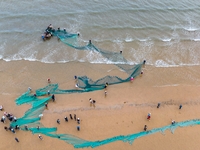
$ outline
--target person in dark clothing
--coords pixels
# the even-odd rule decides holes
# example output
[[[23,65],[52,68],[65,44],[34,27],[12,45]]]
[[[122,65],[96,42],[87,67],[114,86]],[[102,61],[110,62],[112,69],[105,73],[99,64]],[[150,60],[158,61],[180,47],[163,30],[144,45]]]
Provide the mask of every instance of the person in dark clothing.
[[[77,130],[79,131],[80,130],[80,126],[77,126]]]
[[[19,142],[18,138],[15,137],[16,142]]]
[[[64,118],[67,123],[68,121],[68,119],[65,115],[65,118]]]
[[[20,128],[19,125],[16,125],[15,128],[17,130],[21,129]]]
[[[147,129],[147,125],[144,126],[144,131],[148,130]]]
[[[55,100],[55,95],[53,93],[52,97],[53,103]]]
[[[80,118],[77,118],[77,123],[80,124]]]
[[[160,103],[158,103],[157,108],[161,107],[160,106]]]
[[[73,119],[72,115],[70,113],[70,119]]]
[[[43,140],[43,137],[40,135],[38,135],[38,138],[41,140]]]
[[[7,132],[8,131],[8,127],[5,126],[4,128]]]
[[[28,130],[28,126],[26,125],[25,125],[25,130],[29,131]]]

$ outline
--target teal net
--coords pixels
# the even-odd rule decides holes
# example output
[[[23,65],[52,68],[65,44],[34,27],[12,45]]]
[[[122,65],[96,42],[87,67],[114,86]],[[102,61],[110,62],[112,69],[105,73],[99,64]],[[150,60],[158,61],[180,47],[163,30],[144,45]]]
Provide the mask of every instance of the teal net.
[[[53,36],[57,36],[62,42],[69,46],[78,50],[91,50],[96,51],[102,54],[106,58],[128,74],[127,78],[123,79],[117,76],[106,76],[98,80],[94,81],[86,76],[78,76],[77,80],[79,85],[79,89],[60,89],[58,84],[50,84],[47,86],[36,90],[36,94],[32,94],[29,90],[16,99],[16,104],[19,105],[26,104],[30,104],[32,108],[28,109],[22,118],[18,118],[16,122],[11,122],[10,126],[14,128],[16,125],[20,126],[21,130],[33,132],[31,133],[36,134],[43,134],[50,137],[59,139],[71,144],[76,148],[92,147],[92,148],[113,142],[118,141],[129,142],[130,144],[136,139],[148,135],[159,132],[163,132],[168,129],[174,131],[178,127],[182,127],[194,125],[200,125],[200,120],[191,120],[177,123],[174,125],[170,125],[159,128],[153,129],[149,131],[145,132],[141,132],[133,134],[127,135],[121,135],[109,138],[103,140],[93,141],[89,141],[67,134],[57,134],[57,127],[47,128],[40,122],[41,116],[45,108],[45,103],[51,100],[51,96],[48,96],[48,90],[52,94],[64,94],[77,93],[90,92],[98,90],[101,90],[105,88],[105,83],[108,83],[110,85],[118,84],[126,82],[129,82],[131,77],[136,78],[140,74],[143,63],[136,64],[131,66],[125,58],[124,58],[122,54],[114,52],[110,52],[105,50],[99,49],[90,42],[85,46],[77,46],[76,39],[78,36],[78,34],[71,34],[63,30],[48,30]],[[119,62],[120,59],[121,64],[114,62]],[[38,130],[38,125],[40,127]]]

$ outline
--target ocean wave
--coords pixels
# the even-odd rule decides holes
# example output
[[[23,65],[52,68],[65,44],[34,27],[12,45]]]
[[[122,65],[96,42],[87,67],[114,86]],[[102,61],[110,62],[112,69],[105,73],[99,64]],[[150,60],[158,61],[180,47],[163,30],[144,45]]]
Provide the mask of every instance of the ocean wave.
[[[161,41],[165,42],[169,42],[173,39],[167,38],[165,39],[161,39]]]
[[[182,28],[185,29],[186,31],[195,32],[193,31],[198,31],[200,29],[198,28],[194,28],[191,27],[187,28]]]
[[[200,41],[200,39],[198,38],[196,39],[191,39],[194,41]]]

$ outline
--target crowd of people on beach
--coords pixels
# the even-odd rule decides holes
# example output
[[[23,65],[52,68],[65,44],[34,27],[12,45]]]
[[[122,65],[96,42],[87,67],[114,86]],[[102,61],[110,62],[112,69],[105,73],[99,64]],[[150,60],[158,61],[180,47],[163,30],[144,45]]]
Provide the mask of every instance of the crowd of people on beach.
[[[11,113],[9,113],[5,111],[3,114],[3,116],[1,118],[1,122],[5,124],[8,122],[5,120],[9,120],[11,124],[11,122],[17,122],[17,120],[16,116],[15,116]],[[19,125],[17,125],[14,127],[13,127],[10,125],[9,127],[5,126],[4,125],[4,129],[7,131],[10,131],[14,134],[16,134],[16,130],[20,130],[20,129]],[[19,142],[18,138],[15,137],[15,139],[18,143]]]
[[[9,120],[11,124],[11,122],[17,122],[17,118],[11,113],[9,113],[5,111],[3,114],[3,116],[1,118],[1,122],[5,124],[7,123],[6,120]],[[17,129],[18,130],[25,129],[25,131],[29,131],[28,125],[25,125],[21,127],[19,125],[15,125],[15,127],[14,127],[10,125],[9,127],[5,126],[4,125],[4,129],[7,131],[10,131],[15,134],[16,134]],[[69,116],[71,120],[75,120],[77,122],[77,126],[76,127],[77,131],[80,131],[80,126],[81,120],[79,117],[78,119],[75,113],[72,117],[72,114],[69,114]],[[50,96],[51,95],[52,102],[55,102],[55,96],[53,93],[52,96],[49,90],[47,92],[47,96]],[[64,119],[65,122],[68,122],[69,120],[67,116],[65,116]],[[44,105],[47,110],[48,108],[48,103],[47,101]],[[59,119],[56,120],[57,124],[61,124],[61,120]],[[4,110],[3,105],[0,105],[0,110],[2,111]],[[43,140],[43,138],[39,133],[38,138],[41,140]],[[16,142],[19,142],[19,139],[16,137],[14,138]],[[31,94],[32,90],[31,87],[28,88]],[[48,83],[51,83],[51,80],[49,79],[47,79]],[[43,114],[40,114],[39,117],[42,118],[43,116]],[[37,130],[40,130],[40,126],[37,126]],[[37,97],[36,93],[34,93],[33,96],[36,97]]]

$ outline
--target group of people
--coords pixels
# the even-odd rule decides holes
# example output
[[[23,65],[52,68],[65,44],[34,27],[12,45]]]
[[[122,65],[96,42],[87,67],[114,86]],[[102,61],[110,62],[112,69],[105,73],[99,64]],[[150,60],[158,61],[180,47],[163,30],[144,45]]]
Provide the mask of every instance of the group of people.
[[[2,123],[6,123],[7,118],[10,122],[17,122],[17,119],[12,113],[4,112],[3,116],[1,117],[1,121]],[[15,125],[14,127],[10,125],[9,127],[5,126],[4,125],[4,129],[7,131],[10,131],[15,134],[16,134],[16,130],[20,130],[20,129],[19,125]],[[19,142],[18,138],[16,136],[15,138],[16,142]]]
[[[150,122],[151,117],[151,113],[148,113],[147,116],[147,120],[149,120]],[[172,120],[171,123],[173,125],[175,125],[176,121],[174,120]],[[148,130],[147,129],[147,125],[144,126],[144,131]],[[158,103],[157,106],[157,108],[159,108],[161,104],[162,103]],[[179,107],[179,109],[182,109],[182,104],[180,104]]]
[[[42,35],[43,36],[41,36],[44,41],[51,38],[53,35],[51,32],[54,30],[52,24],[50,24]]]
[[[15,123],[17,120],[17,119],[14,115],[10,113],[4,112],[4,114],[1,119],[1,122],[5,123],[6,119],[7,118],[10,122],[14,121]]]
[[[94,100],[91,98],[89,98],[90,106],[96,107],[95,106],[96,100]]]
[[[80,120],[81,122],[80,118],[77,118],[75,113],[73,118],[72,114],[69,114],[69,116],[71,120],[75,120],[77,123],[78,124],[80,124]],[[65,122],[68,122],[68,117],[66,115],[64,118]],[[60,124],[61,123],[59,118],[58,120],[57,118],[57,123]],[[80,130],[80,126],[78,125],[77,126],[77,130],[79,131]]]
[[[46,29],[44,33],[41,35],[43,36],[41,36],[44,41],[51,38],[53,36],[53,32],[55,32],[55,29],[54,29],[52,24],[50,24]],[[67,33],[65,28],[62,30],[66,33]],[[60,31],[60,27],[58,27],[57,31]],[[81,36],[79,35],[81,34],[77,33],[78,36]]]

